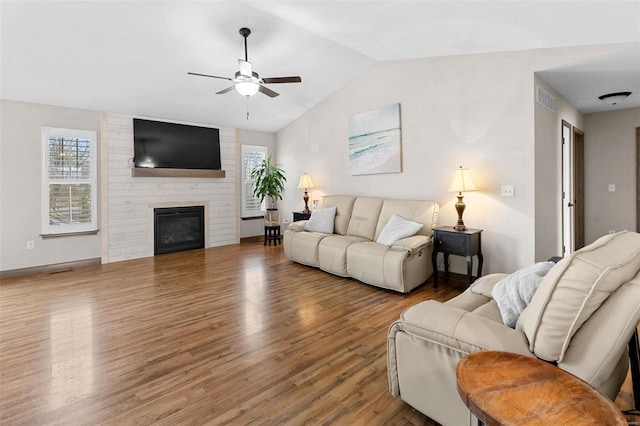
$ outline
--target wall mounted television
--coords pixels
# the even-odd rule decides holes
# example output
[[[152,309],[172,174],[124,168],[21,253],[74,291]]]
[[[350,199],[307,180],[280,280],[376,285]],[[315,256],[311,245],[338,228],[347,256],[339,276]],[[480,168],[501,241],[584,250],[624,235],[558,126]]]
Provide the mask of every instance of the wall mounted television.
[[[206,170],[221,170],[221,164],[219,129],[181,124],[133,118],[134,146],[134,167],[140,169],[183,169]]]

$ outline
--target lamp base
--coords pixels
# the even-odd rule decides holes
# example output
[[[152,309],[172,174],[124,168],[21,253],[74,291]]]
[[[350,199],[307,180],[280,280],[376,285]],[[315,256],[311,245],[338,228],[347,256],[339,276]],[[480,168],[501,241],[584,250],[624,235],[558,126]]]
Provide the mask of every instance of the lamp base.
[[[458,218],[457,223],[454,227],[454,230],[459,231],[464,231],[467,229],[465,225],[464,224],[462,217],[466,206],[465,205],[463,201],[463,197],[461,193],[457,194],[458,201],[455,205],[456,210],[458,214]]]
[[[305,191],[305,193],[303,198],[305,203],[305,207],[302,212],[307,214],[312,212],[311,211],[308,206],[308,202],[309,198],[306,188]]]
[[[458,223],[453,227],[455,231],[464,231],[467,229],[463,222],[462,221],[458,221]]]

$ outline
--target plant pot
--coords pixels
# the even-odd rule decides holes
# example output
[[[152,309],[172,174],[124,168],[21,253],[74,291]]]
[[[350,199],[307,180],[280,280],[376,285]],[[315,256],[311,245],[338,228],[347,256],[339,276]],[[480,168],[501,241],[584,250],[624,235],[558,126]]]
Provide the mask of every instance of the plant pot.
[[[279,226],[280,224],[280,215],[278,209],[274,208],[270,208],[266,210],[264,218],[265,218],[265,226]]]

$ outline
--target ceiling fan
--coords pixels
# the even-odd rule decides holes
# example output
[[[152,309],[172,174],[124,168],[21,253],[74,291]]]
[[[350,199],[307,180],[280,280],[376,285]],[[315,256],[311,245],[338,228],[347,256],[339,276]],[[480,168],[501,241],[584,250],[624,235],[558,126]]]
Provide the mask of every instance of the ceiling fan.
[[[232,81],[235,84],[215,93],[222,94],[227,93],[235,88],[237,92],[246,97],[255,95],[258,91],[273,98],[280,94],[265,86],[265,84],[298,83],[302,81],[300,76],[260,78],[258,74],[252,70],[252,64],[248,61],[247,48],[247,38],[251,33],[251,29],[242,27],[239,32],[244,39],[245,60],[238,59],[239,69],[235,74],[234,78],[223,77],[199,73],[187,72],[191,75],[221,79]]]

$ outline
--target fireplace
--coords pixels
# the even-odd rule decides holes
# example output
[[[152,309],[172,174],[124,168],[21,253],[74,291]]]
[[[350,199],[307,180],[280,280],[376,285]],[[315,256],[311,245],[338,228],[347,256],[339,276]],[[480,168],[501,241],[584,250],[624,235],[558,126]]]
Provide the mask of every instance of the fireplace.
[[[204,248],[204,206],[192,206],[188,207],[154,208],[154,255],[172,252],[202,248]]]

